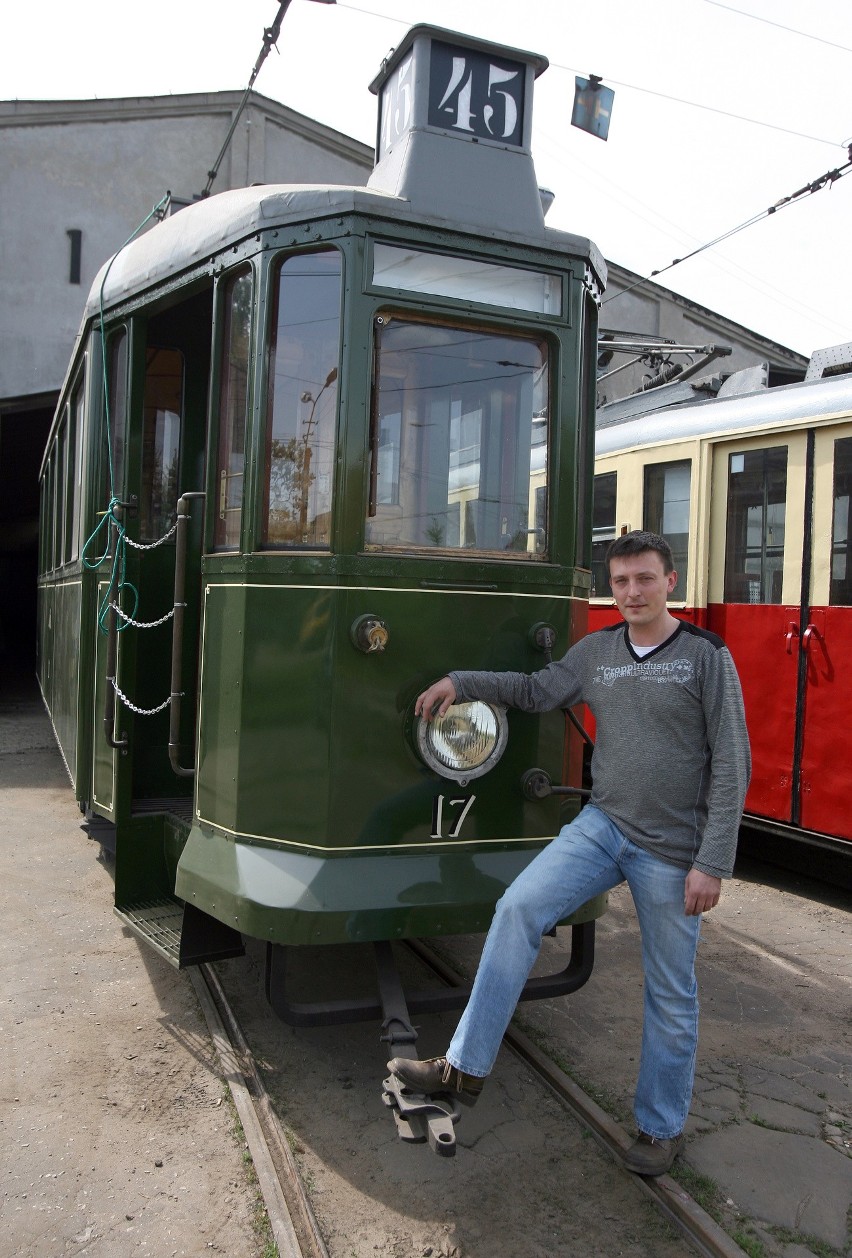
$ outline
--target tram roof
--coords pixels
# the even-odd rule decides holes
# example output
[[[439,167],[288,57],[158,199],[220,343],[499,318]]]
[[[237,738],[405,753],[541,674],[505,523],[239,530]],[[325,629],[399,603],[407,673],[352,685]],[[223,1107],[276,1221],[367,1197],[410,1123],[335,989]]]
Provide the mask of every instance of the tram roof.
[[[597,457],[635,447],[655,445],[680,439],[710,437],[773,426],[787,426],[852,413],[852,373],[790,384],[734,397],[699,400],[649,414],[601,423],[599,414],[595,445]]]
[[[410,201],[378,189],[343,185],[263,185],[223,192],[193,204],[166,219],[119,251],[101,268],[92,285],[85,308],[84,320],[98,314],[102,300],[105,309],[141,293],[265,229],[347,213],[363,213],[482,235],[482,226],[415,213]],[[585,259],[605,284],[606,265],[596,246],[589,239],[548,227],[521,238],[522,243],[559,249]],[[519,241],[518,233],[495,230],[488,233],[494,240]]]

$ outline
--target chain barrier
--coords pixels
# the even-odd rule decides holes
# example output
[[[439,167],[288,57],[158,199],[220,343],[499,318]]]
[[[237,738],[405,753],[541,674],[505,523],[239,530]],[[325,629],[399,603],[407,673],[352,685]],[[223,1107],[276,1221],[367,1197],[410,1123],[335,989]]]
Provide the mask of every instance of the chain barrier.
[[[143,709],[134,704],[122,691],[117,684],[114,678],[108,678],[115,692],[118,697],[126,707],[138,715],[149,716],[157,714],[169,706],[175,697],[183,697],[185,692],[179,692],[168,697],[165,701],[155,708],[149,709]]]
[[[149,629],[157,627],[165,623],[174,616],[177,607],[186,607],[187,603],[176,603],[164,616],[157,620],[150,622],[141,622],[126,614],[117,603],[111,602],[109,606],[128,626],[132,626],[140,629]]]
[[[165,535],[153,543],[145,544],[133,541],[125,534],[124,539],[125,543],[134,549],[143,551],[152,550],[164,544],[177,530],[177,520]]]

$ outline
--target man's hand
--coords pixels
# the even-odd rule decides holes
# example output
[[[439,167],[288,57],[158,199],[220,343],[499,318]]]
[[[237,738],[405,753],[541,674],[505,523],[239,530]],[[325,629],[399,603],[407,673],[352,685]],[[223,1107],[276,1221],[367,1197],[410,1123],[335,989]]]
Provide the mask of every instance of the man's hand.
[[[456,700],[456,691],[449,677],[445,677],[432,685],[417,698],[415,705],[415,715],[420,716],[427,722],[432,720],[435,715],[444,716],[449,708]]]
[[[709,911],[718,904],[721,893],[721,879],[710,875],[693,868],[688,873],[685,884],[685,915],[689,916],[696,915]]]

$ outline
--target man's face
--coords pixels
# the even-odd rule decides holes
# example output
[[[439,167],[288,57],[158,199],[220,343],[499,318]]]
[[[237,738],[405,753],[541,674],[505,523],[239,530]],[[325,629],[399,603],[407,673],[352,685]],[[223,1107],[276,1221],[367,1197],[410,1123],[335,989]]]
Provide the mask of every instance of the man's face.
[[[610,561],[609,566],[611,591],[619,610],[629,626],[643,627],[662,624],[666,617],[666,600],[678,581],[676,572],[665,573],[662,557],[655,551],[647,551],[635,555],[614,557]]]

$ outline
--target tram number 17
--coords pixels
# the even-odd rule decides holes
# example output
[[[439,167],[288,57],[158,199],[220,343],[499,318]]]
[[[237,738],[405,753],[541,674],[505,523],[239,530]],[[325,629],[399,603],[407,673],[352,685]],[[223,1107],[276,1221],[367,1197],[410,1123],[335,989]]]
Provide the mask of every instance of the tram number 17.
[[[432,829],[431,838],[440,839],[444,838],[443,831],[445,805],[451,809],[459,809],[453,817],[446,837],[453,839],[459,836],[463,824],[475,800],[476,796],[452,798],[448,798],[443,795],[438,795],[433,802]]]

